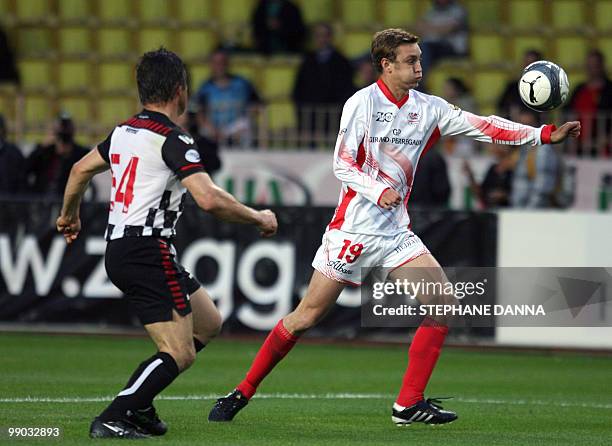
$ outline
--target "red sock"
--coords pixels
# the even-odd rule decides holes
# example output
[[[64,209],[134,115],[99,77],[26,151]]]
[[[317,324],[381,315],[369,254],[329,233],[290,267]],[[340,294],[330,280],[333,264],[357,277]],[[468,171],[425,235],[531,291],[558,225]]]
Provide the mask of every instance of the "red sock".
[[[245,378],[237,387],[246,398],[250,399],[256,391],[256,389],[261,382],[275,366],[293,347],[300,337],[292,334],[284,327],[281,319],[270,333],[259,350]]]
[[[409,360],[407,369],[403,378],[402,386],[400,392],[396,401],[399,405],[407,407],[412,405],[424,398],[423,394],[441,351],[441,349],[448,331],[448,327],[441,325],[430,319],[426,319],[417,330],[412,341],[409,351]]]

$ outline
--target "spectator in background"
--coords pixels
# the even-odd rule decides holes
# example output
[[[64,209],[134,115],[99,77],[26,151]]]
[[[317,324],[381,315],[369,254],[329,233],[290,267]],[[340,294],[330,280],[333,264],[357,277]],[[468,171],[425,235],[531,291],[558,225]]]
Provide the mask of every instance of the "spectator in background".
[[[449,202],[451,191],[446,162],[440,153],[436,146],[435,146],[420,158],[418,165],[418,175],[415,175],[412,189],[409,193],[411,205],[418,207],[447,207]]]
[[[256,50],[265,54],[283,53],[292,52],[302,52],[306,31],[299,8],[290,1],[286,0],[260,0],[254,12],[252,20],[256,46]]]
[[[0,28],[0,83],[12,83],[18,85],[20,84],[20,79],[16,63],[14,54],[9,44],[7,36],[3,29]]]
[[[210,127],[206,111],[201,105],[191,103],[180,118],[178,124],[193,137],[205,169],[208,174],[212,176],[221,168],[221,161],[218,154],[218,145],[216,141],[207,136],[206,129]]]
[[[30,191],[37,194],[62,196],[72,166],[87,153],[87,149],[77,144],[74,139],[75,129],[71,116],[62,113],[53,124],[53,132],[49,141],[37,145],[26,161],[26,174]]]
[[[25,191],[25,185],[23,172],[25,171],[25,160],[19,148],[14,144],[7,141],[7,131],[4,117],[0,113],[0,195],[13,195],[21,193]]]
[[[329,24],[321,23],[314,26],[313,33],[314,51],[308,53],[304,56],[297,73],[292,96],[297,108],[299,130],[309,145],[314,146],[316,140],[311,138],[317,133],[328,134],[336,131],[339,124],[339,117],[344,103],[355,91],[353,83],[353,68],[349,60],[340,53],[333,45],[333,29]]]
[[[510,119],[518,113],[522,109],[526,107],[521,100],[519,93],[519,77],[507,83],[505,88],[497,103],[498,109],[500,116]],[[531,64],[532,63],[543,59],[542,53],[535,49],[529,49],[524,53],[523,62],[523,68]]]
[[[563,189],[563,172],[564,166],[561,157],[552,145],[546,144],[536,148],[529,146],[521,146],[517,163],[514,172],[512,187],[511,203],[513,207],[524,208],[543,208],[566,207],[566,200]],[[540,117],[537,112],[525,108],[519,112],[517,122],[536,127],[540,126]]]
[[[248,146],[251,142],[251,122],[248,115],[248,107],[261,104],[260,98],[252,84],[247,80],[239,76],[229,73],[229,60],[227,52],[219,49],[212,53],[210,57],[211,77],[201,85],[196,94],[196,101],[205,110],[214,130],[214,134],[209,136],[218,141],[224,141],[230,144],[240,143]]]
[[[421,38],[420,46],[422,50],[422,60],[421,65],[424,73],[428,73],[430,68],[440,59],[446,57],[466,56],[468,52],[468,27],[467,12],[464,7],[454,0],[433,0],[431,9],[421,18],[417,27],[417,31]]]
[[[452,104],[476,114],[478,113],[476,102],[464,82],[458,78],[452,77],[447,79],[444,85],[444,98]],[[449,136],[443,140],[444,153],[460,157],[468,157],[474,155],[478,143],[471,138],[460,136]]]
[[[609,154],[611,146],[610,140],[612,136],[612,81],[608,78],[605,68],[605,59],[603,53],[598,50],[593,50],[588,53],[586,61],[587,80],[576,87],[568,103],[567,109],[577,115],[576,119],[582,123],[582,131],[579,141],[580,151],[585,152],[605,153]]]
[[[503,145],[497,144],[492,144],[490,149],[495,161],[489,168],[481,184],[476,181],[472,170],[467,160],[464,160],[463,170],[467,176],[472,194],[478,199],[482,209],[489,209],[509,206],[512,189],[513,172],[515,163],[514,151]]]
[[[366,87],[377,81],[378,77],[373,64],[369,52],[368,54],[354,60],[354,64],[356,72],[356,85],[357,89],[365,88]]]

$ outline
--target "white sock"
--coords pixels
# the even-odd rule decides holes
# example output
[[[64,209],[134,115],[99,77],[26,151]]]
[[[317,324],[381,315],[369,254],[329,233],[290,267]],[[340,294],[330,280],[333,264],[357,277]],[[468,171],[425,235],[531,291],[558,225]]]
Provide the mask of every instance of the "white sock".
[[[398,411],[402,411],[407,407],[399,405],[398,403],[394,403],[393,405],[393,409]]]

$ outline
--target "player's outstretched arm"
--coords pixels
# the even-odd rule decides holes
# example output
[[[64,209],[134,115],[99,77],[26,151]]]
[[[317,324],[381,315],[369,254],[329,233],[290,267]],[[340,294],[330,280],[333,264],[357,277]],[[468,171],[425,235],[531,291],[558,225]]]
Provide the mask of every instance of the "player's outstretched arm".
[[[560,143],[568,137],[578,137],[580,133],[580,123],[576,121],[568,122],[557,128],[552,125],[545,125],[539,128],[528,126],[496,116],[479,116],[460,109],[437,97],[433,97],[432,102],[433,107],[438,116],[438,126],[441,136],[465,135],[478,141],[510,145],[535,145]]]
[[[578,138],[580,135],[581,129],[581,125],[580,121],[571,121],[565,123],[551,133],[550,138],[552,144],[560,143],[569,137]]]
[[[187,188],[200,208],[212,214],[216,217],[222,220],[235,223],[248,224],[256,225],[263,237],[272,237],[277,231],[278,226],[275,214],[269,210],[258,211],[242,204],[233,196],[216,185],[214,183],[208,174],[201,172],[197,172],[187,177],[182,180],[183,185]]]
[[[79,213],[81,201],[84,194],[91,179],[98,173],[108,170],[109,166],[101,156],[96,147],[72,166],[69,178],[66,185],[61,213],[56,222],[58,232],[62,233],[68,244],[72,243],[77,237],[81,229],[81,225]]]

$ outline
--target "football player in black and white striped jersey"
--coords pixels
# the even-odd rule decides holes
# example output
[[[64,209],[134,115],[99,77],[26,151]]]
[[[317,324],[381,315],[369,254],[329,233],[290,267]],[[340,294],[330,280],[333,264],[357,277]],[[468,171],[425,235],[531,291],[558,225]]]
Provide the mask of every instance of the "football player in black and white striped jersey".
[[[219,331],[222,323],[221,316],[205,290],[178,262],[172,242],[187,190],[202,209],[225,221],[255,225],[264,237],[275,235],[277,228],[276,216],[269,210],[257,211],[240,203],[230,194],[216,186],[206,172],[206,160],[202,160],[192,137],[175,124],[187,104],[187,77],[183,61],[175,54],[162,48],[143,55],[136,69],[139,96],[144,108],[140,113],[117,126],[106,139],[73,166],[65,191],[64,203],[56,226],[69,244],[76,240],[81,228],[79,210],[82,197],[92,176],[110,169],[112,173],[109,215],[106,237],[108,242],[105,259],[108,277],[125,295],[130,305],[157,346],[158,351],[139,365],[115,399],[91,424],[90,437],[139,438],[164,434],[168,428],[158,417],[152,403],[154,398],[194,361],[196,355]]]

